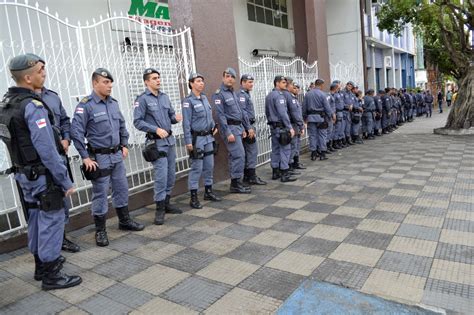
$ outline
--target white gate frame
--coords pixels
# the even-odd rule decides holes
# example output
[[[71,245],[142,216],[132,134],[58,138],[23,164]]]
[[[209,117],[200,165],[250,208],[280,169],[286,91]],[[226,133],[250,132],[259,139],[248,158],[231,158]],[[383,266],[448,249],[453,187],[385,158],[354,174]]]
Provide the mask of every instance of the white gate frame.
[[[258,166],[267,163],[270,159],[271,149],[270,130],[265,115],[265,96],[274,88],[273,82],[275,75],[282,75],[290,77],[301,85],[300,101],[302,102],[304,96],[310,83],[315,81],[318,77],[318,65],[316,60],[313,64],[308,64],[302,59],[297,57],[290,60],[277,59],[273,57],[264,57],[254,60],[248,61],[239,56],[239,66],[241,74],[251,74],[255,77],[253,91],[250,93],[254,104],[256,118],[256,122],[258,150]],[[307,141],[307,132],[302,139],[302,145],[305,146]]]
[[[46,86],[59,94],[68,115],[72,118],[76,106],[81,98],[92,93],[90,80],[93,70],[101,66],[110,70],[115,79],[112,96],[118,100],[130,135],[130,155],[125,161],[130,189],[134,190],[150,186],[153,181],[152,165],[142,159],[141,150],[145,139],[144,134],[133,127],[133,104],[136,96],[145,90],[142,80],[143,68],[154,67],[160,71],[163,92],[167,93],[177,113],[181,112],[181,99],[189,93],[187,79],[190,73],[195,71],[195,60],[191,33],[191,29],[186,27],[167,33],[162,33],[123,13],[108,15],[73,25],[66,19],[60,19],[57,13],[51,14],[48,8],[41,9],[37,2],[33,7],[26,2],[0,0],[0,20],[2,24],[0,31],[0,91],[4,92],[9,86],[13,85],[7,66],[10,59],[16,55],[31,52],[45,58],[47,75]],[[0,229],[0,238],[8,238],[16,232],[25,230],[26,223],[19,201],[15,180],[11,177],[0,177]],[[70,154],[77,193],[70,198],[72,212],[91,203],[90,183],[81,178],[79,167],[82,162],[75,149],[71,147]],[[172,127],[177,140],[177,159],[176,166],[179,174],[189,170],[189,162],[184,142],[181,124],[177,124]],[[9,163],[4,145],[0,142],[0,170],[7,168]]]

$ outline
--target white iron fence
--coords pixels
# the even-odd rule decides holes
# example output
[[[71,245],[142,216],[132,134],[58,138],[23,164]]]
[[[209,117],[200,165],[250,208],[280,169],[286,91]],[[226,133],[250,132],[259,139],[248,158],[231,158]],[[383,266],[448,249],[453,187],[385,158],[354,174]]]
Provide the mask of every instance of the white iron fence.
[[[301,85],[301,90],[303,94],[300,95],[301,102],[304,94],[311,81],[314,82],[318,76],[318,72],[317,61],[309,65],[301,58],[295,58],[291,60],[279,60],[272,57],[264,57],[256,61],[247,61],[239,57],[240,74],[251,74],[255,77],[253,90],[251,93],[255,109],[256,118],[257,140],[259,152],[258,161],[259,165],[266,163],[270,160],[271,147],[270,130],[265,115],[265,97],[273,88],[273,81],[275,76],[282,75],[293,78],[293,80]],[[305,145],[307,139],[306,133],[303,139]]]
[[[334,64],[330,63],[330,68],[331,80],[340,80],[344,84],[349,81],[352,81],[356,84],[363,87],[363,82],[358,82],[359,80],[363,80],[363,71],[362,66],[353,63],[349,64],[342,61],[337,62],[339,63]]]
[[[52,14],[46,9],[42,10],[38,4],[31,6],[22,3],[3,0],[0,4],[0,19],[2,26],[0,30],[0,91],[5,91],[12,83],[8,69],[8,61],[15,55],[30,52],[45,58],[47,73],[46,86],[59,94],[67,112],[71,117],[78,102],[82,97],[91,93],[90,77],[94,69],[100,67],[108,68],[114,77],[114,86],[112,94],[119,102],[121,110],[125,117],[130,136],[130,157],[125,160],[130,189],[135,189],[150,184],[153,178],[151,164],[144,161],[141,155],[141,148],[145,135],[132,126],[133,104],[135,97],[143,91],[142,72],[147,67],[156,67],[161,73],[163,92],[168,94],[176,111],[181,112],[180,100],[188,93],[187,80],[190,72],[195,71],[195,64],[191,32],[189,28],[168,33],[161,33],[132,18],[122,14],[102,17],[74,25],[70,24],[67,19],[60,19],[58,14]],[[0,237],[25,228],[25,224],[14,181],[11,176],[0,178]],[[81,161],[73,147],[71,151],[72,168],[78,193],[71,198],[72,211],[91,202],[90,184],[82,179],[79,169]],[[177,139],[177,172],[185,172],[189,167],[187,155],[184,147],[181,124],[173,126],[173,133]],[[0,170],[8,168],[6,149],[0,140]]]

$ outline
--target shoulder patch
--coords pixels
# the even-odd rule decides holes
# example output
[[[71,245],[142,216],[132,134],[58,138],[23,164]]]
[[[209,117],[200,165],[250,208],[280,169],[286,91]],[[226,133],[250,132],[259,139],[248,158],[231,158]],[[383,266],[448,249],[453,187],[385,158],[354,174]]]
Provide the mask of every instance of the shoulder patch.
[[[137,101],[135,101],[133,105],[133,108],[135,108],[139,106],[139,102]]]
[[[42,102],[34,99],[33,98],[32,103],[37,107],[42,107],[44,106]]]
[[[190,104],[189,102],[183,102],[182,107],[185,108],[189,108]]]
[[[215,92],[215,94],[219,94],[221,90],[219,89],[218,88]]]
[[[87,96],[83,98],[80,102],[81,103],[87,103],[89,101],[89,97]]]

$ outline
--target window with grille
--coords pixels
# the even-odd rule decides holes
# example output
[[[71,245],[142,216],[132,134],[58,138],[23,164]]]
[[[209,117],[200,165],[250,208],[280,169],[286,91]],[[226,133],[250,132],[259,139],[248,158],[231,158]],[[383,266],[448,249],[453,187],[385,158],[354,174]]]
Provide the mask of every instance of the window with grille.
[[[288,29],[289,27],[288,19],[287,0],[248,0],[247,3],[248,19],[251,21]]]

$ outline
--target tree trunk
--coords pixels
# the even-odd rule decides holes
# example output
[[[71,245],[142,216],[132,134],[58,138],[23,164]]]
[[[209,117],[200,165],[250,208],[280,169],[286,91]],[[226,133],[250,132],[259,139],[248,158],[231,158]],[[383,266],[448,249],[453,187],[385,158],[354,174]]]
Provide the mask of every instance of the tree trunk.
[[[474,126],[474,65],[470,65],[466,74],[466,75],[459,80],[459,87],[458,94],[452,109],[448,117],[445,128],[450,129],[466,129]]]

